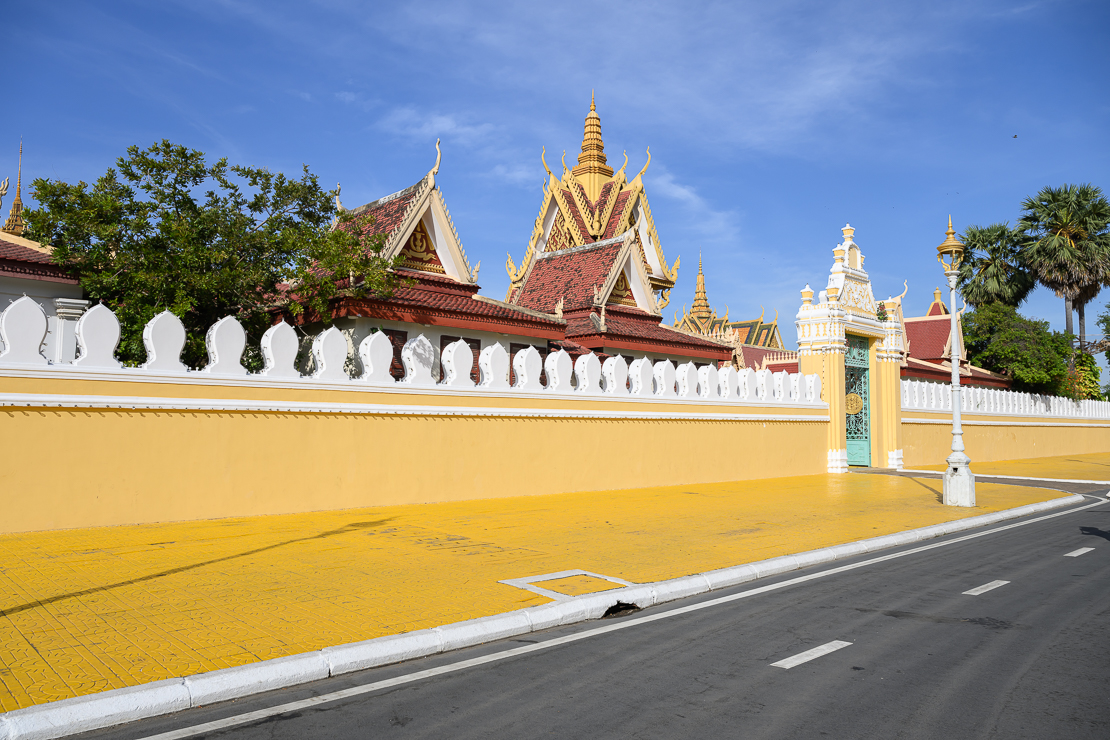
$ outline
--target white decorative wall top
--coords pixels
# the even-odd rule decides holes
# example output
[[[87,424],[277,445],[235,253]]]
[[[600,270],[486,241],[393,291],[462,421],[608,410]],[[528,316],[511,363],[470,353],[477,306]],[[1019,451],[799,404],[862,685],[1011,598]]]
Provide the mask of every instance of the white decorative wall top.
[[[283,322],[267,329],[260,342],[264,370],[252,376],[240,362],[247,343],[244,327],[232,316],[218,320],[205,335],[209,360],[204,370],[190,371],[179,361],[186,337],[182,322],[170,312],[163,312],[149,322],[142,332],[148,358],[140,368],[123,367],[114,355],[120,339],[119,321],[110,309],[101,305],[87,311],[77,326],[81,355],[74,364],[53,365],[40,353],[48,322],[43,308],[31,298],[20,298],[0,314],[0,335],[5,345],[0,357],[0,372],[9,375],[23,371],[49,374],[157,381],[202,381],[209,384],[274,383],[386,391],[409,392],[424,388],[439,393],[477,393],[524,397],[542,395],[698,403],[781,404],[825,409],[819,377],[747,369],[696,367],[690,362],[677,368],[669,361],[652,362],[642,357],[629,363],[621,356],[608,357],[603,364],[593,352],[574,360],[563,350],[551,352],[543,363],[536,348],[529,346],[510,359],[502,344],[487,346],[479,355],[480,381],[472,380],[473,353],[466,341],[456,341],[444,349],[440,357],[445,376],[440,383],[432,375],[436,350],[423,334],[408,340],[401,353],[405,377],[396,383],[390,372],[394,348],[385,333],[370,334],[356,348],[364,373],[355,379],[347,373],[348,342],[334,326],[315,337],[312,346],[314,372],[306,377],[295,368],[299,342],[294,329]],[[508,385],[510,363],[516,378],[513,386]],[[546,383],[541,382],[541,368],[546,369]]]
[[[1110,402],[1088,400],[1078,401],[1062,397],[1031,394],[1006,390],[964,386],[960,393],[962,413],[996,415],[1029,416],[1047,418],[1110,419]],[[901,385],[903,411],[952,412],[951,385],[937,382],[903,379]]]

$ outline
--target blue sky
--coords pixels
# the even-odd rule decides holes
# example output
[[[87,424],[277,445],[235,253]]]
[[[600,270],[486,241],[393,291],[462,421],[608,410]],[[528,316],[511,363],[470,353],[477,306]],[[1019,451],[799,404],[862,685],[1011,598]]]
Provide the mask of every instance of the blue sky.
[[[591,89],[595,89],[608,156],[617,167],[625,150],[635,173],[649,145],[654,159],[644,180],[667,259],[682,258],[679,282],[665,317],[692,301],[698,253],[704,258],[710,302],[739,320],[780,311],[787,346],[795,346],[793,320],[802,286],[823,287],[842,225],[852,222],[878,297],[900,293],[908,280],[907,311],[922,314],[943,277],[934,257],[950,212],[957,227],[1016,219],[1021,199],[1046,186],[1090,181],[1110,191],[1110,33],[1110,6],[1103,2],[681,2],[543,3],[417,2],[64,2],[8,4],[3,79],[5,114],[0,122],[0,177],[15,175],[19,136],[24,140],[24,177],[92,181],[132,144],[145,146],[163,138],[241,163],[296,173],[304,162],[330,187],[339,182],[348,208],[409,186],[432,168],[435,138],[443,138],[443,162],[438,180],[484,292],[500,299],[506,290],[505,253],[520,263],[539,207],[544,174],[539,149],[576,156]],[[1062,302],[1040,288],[1022,310],[1063,328]],[[1110,290],[1097,300],[1089,322],[1110,297]]]

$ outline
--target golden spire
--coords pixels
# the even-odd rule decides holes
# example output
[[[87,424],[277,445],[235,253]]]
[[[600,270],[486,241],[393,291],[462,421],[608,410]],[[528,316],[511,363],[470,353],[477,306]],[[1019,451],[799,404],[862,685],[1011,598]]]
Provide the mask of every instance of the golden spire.
[[[699,268],[696,281],[695,299],[690,314],[702,320],[703,322],[709,319],[712,313],[707,297],[701,257],[699,254]]]
[[[596,112],[594,97],[592,92],[590,110],[585,120],[583,139],[577,165],[571,171],[572,173],[585,190],[590,201],[597,202],[603,183],[613,176],[613,169],[607,165],[599,117]]]
[[[18,236],[22,236],[25,229],[25,223],[22,216],[23,205],[21,199],[21,171],[22,149],[22,141],[21,139],[19,153],[19,163],[17,173],[17,190],[13,200],[9,215],[0,231]]]

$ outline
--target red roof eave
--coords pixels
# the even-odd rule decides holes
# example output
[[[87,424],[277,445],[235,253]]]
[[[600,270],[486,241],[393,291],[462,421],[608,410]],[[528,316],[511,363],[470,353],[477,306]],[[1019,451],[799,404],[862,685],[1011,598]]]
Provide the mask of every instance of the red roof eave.
[[[333,318],[352,317],[375,318],[392,321],[516,335],[547,339],[563,339],[564,327],[560,324],[554,324],[525,317],[514,318],[468,313],[442,308],[428,308],[396,305],[389,302],[367,299],[343,299],[333,310]]]
[[[703,345],[693,345],[680,342],[669,342],[664,340],[648,339],[626,336],[615,336],[609,332],[605,334],[577,335],[572,340],[597,352],[613,349],[635,352],[650,352],[658,354],[679,354],[683,356],[717,360],[730,360],[732,355],[730,348],[723,347],[718,352]]]
[[[0,259],[0,276],[74,285],[79,285],[81,281],[67,275],[62,268],[52,264],[48,264],[18,260]]]

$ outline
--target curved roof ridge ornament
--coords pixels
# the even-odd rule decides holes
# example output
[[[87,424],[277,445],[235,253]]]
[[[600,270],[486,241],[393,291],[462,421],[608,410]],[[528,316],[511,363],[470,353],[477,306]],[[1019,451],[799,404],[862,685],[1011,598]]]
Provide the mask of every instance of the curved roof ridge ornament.
[[[762,324],[764,316],[765,316],[765,310],[764,306],[761,305],[761,315],[759,320],[760,324]]]
[[[628,163],[628,156],[625,150],[623,154],[624,157],[624,161],[622,165],[616,174],[620,174],[624,173]]]
[[[562,155],[562,157],[561,161],[564,173],[565,173],[569,170],[568,169],[565,163],[565,158],[566,152],[564,148]]]
[[[900,301],[908,292],[908,279],[904,283],[904,291],[900,295],[895,298]]]
[[[440,167],[441,159],[440,140],[441,139],[437,138],[436,145],[437,156],[435,164],[431,171],[431,173],[433,176],[437,174]]]
[[[546,162],[545,157],[545,147],[541,147],[541,162],[543,166],[549,177],[554,177],[552,172]]]
[[[645,164],[638,174],[635,179],[641,178],[642,176],[647,170],[650,165],[651,159],[650,146],[646,148],[647,160]]]

